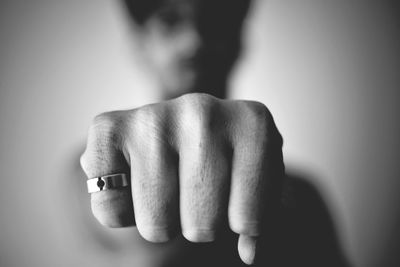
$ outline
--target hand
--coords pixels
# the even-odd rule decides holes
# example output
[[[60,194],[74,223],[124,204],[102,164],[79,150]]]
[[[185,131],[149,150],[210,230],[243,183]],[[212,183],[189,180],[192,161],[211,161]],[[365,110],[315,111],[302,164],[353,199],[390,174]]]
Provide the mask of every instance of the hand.
[[[206,242],[213,241],[221,227],[228,227],[239,235],[238,248],[241,259],[248,264],[254,263],[257,239],[261,235],[263,222],[268,219],[268,201],[276,202],[280,185],[284,170],[281,148],[282,139],[267,108],[259,102],[221,100],[205,94],[189,94],[172,100],[146,106],[133,110],[109,112],[97,116],[90,128],[86,149],[81,158],[81,166],[89,178],[116,173],[130,174],[132,186],[91,193],[91,206],[94,215],[102,225],[113,227],[122,227],[136,224],[139,232],[147,240],[153,242],[163,242],[172,238],[176,233],[177,229],[181,229],[183,236],[191,242]]]

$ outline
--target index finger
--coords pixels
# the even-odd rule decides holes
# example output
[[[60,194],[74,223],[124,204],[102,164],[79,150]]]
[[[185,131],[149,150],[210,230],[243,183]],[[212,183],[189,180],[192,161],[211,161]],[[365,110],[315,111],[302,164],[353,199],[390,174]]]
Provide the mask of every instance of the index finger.
[[[266,107],[259,103],[250,102],[239,102],[239,108],[235,109],[241,112],[236,117],[237,125],[233,132],[232,141],[234,149],[233,157],[232,170],[231,188],[228,211],[229,223],[232,230],[240,235],[238,246],[239,254],[244,262],[248,264],[254,263],[258,237],[261,235],[266,221],[270,219],[273,204],[278,202],[279,198],[280,186],[283,177],[284,169],[281,147],[282,147],[282,139],[275,125],[272,117]]]

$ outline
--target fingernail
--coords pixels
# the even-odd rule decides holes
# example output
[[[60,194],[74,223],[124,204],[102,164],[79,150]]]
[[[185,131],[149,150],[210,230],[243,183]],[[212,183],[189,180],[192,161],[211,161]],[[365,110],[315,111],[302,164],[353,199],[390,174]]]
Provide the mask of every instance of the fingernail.
[[[250,222],[245,222],[238,219],[231,219],[230,222],[230,226],[231,230],[239,234],[250,236],[258,236],[260,233],[260,225],[258,221]]]
[[[145,239],[150,242],[156,243],[160,243],[170,241],[173,236],[174,231],[168,227],[148,227],[138,226],[138,230],[141,236]]]

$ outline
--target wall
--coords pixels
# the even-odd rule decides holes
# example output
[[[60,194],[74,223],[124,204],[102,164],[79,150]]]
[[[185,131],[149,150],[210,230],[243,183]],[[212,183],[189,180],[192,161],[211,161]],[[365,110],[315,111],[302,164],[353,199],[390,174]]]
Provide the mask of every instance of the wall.
[[[232,81],[232,97],[260,100],[270,108],[285,139],[284,152],[287,166],[291,170],[307,174],[323,193],[333,217],[341,243],[350,261],[356,266],[394,266],[400,262],[395,254],[399,246],[399,175],[400,97],[398,91],[400,83],[400,24],[399,7],[394,1],[276,1],[256,1],[248,22],[245,45],[247,49]],[[117,1],[25,1],[0,1],[0,169],[3,175],[0,190],[0,266],[110,266],[112,255],[120,257],[120,266],[131,266],[133,258],[138,266],[144,266],[140,247],[125,239],[125,246],[117,247],[111,241],[109,249],[99,248],[84,226],[73,216],[88,209],[87,199],[81,199],[71,190],[77,182],[81,194],[84,190],[84,181],[77,170],[78,159],[91,118],[102,111],[139,106],[155,100],[157,96],[153,90],[139,91],[146,84],[144,72],[134,64],[129,28],[124,18],[124,13]],[[107,230],[98,228],[104,237],[116,235],[122,238],[134,230]]]

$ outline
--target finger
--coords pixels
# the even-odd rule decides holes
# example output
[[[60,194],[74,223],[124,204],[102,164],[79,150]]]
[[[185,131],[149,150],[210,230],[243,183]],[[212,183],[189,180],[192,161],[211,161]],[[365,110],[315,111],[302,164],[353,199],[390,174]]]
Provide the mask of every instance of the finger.
[[[121,139],[123,130],[123,126],[119,119],[120,113],[114,112],[100,115],[96,117],[89,131],[87,145],[86,149],[80,159],[81,165],[88,178],[92,178],[117,173],[125,173],[129,176],[130,168],[121,149]],[[101,224],[110,227],[122,227],[134,225],[134,221],[133,206],[130,187],[123,187],[91,193],[91,206],[93,214]]]
[[[261,258],[258,251],[260,246],[263,247],[266,245],[265,240],[262,244],[261,238],[268,239],[273,237],[274,229],[276,229],[277,218],[278,218],[280,194],[282,186],[282,181],[284,174],[284,167],[282,153],[280,147],[272,148],[274,156],[269,160],[268,158],[266,175],[271,179],[265,193],[266,197],[262,204],[263,208],[260,229],[260,235],[254,236],[243,234],[239,235],[238,248],[239,255],[243,262],[249,265],[260,263]]]
[[[239,235],[238,248],[239,255],[243,262],[249,265],[260,263],[261,258],[267,256],[264,254],[260,256],[259,247],[265,247],[272,242],[273,242],[274,234],[277,225],[279,213],[279,196],[282,189],[282,179],[284,175],[284,168],[282,154],[281,152],[277,152],[273,160],[271,160],[271,169],[270,173],[271,177],[275,177],[271,183],[269,192],[268,193],[263,214],[261,230],[260,236],[251,236],[243,234]],[[267,243],[261,240],[261,238],[267,239]]]
[[[242,261],[246,264],[251,265],[255,263],[255,258],[257,246],[258,237],[254,237],[246,235],[241,235],[239,236],[238,245],[238,249],[239,255]]]
[[[182,233],[187,240],[194,242],[209,242],[214,240],[218,229],[226,217],[227,204],[229,188],[229,170],[230,166],[227,154],[227,150],[223,143],[218,141],[221,139],[202,134],[204,130],[199,131],[194,130],[190,138],[185,138],[181,144],[180,154],[180,168],[179,172],[180,180],[180,210]]]
[[[164,120],[150,112],[145,110],[135,115],[135,123],[132,124],[134,136],[129,142],[129,151],[131,163],[131,174],[132,192],[135,211],[136,225],[142,237],[151,242],[165,242],[172,238],[179,226],[179,196],[178,173],[178,162],[177,153],[171,150],[170,146],[167,142],[165,126]]]
[[[251,102],[251,106],[247,105],[241,109],[241,114],[237,116],[238,127],[234,131],[233,142],[234,150],[232,168],[232,175],[231,188],[228,212],[229,222],[231,229],[240,235],[238,247],[240,256],[245,263],[250,264],[254,263],[256,255],[256,251],[257,237],[261,235],[265,221],[270,219],[271,203],[278,199],[276,194],[279,190],[277,181],[281,178],[274,169],[283,166],[281,154],[281,139],[279,134],[269,113],[263,105],[259,104],[255,105]]]

